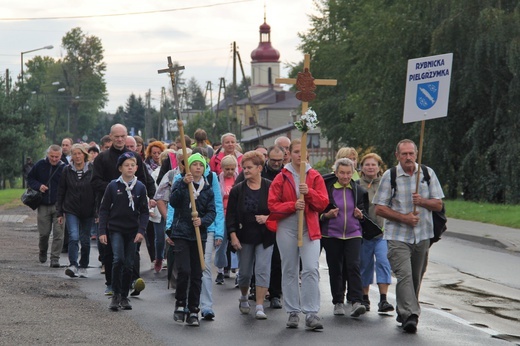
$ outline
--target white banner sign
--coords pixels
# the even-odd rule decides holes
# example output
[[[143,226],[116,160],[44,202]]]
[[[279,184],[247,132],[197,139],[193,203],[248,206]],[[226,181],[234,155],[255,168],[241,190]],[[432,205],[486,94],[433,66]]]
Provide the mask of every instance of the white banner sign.
[[[407,123],[438,118],[447,117],[451,75],[452,73],[452,67],[453,53],[414,59],[408,60],[407,79],[403,119],[403,123]]]

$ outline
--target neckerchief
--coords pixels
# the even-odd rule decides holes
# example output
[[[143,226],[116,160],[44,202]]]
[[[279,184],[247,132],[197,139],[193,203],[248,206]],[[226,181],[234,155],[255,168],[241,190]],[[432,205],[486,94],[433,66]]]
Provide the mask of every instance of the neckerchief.
[[[196,189],[192,181],[192,184],[191,182],[193,189],[193,193],[195,201],[196,200],[203,188],[205,183],[205,180],[202,176],[198,183],[199,185],[198,189]],[[191,204],[190,202],[190,206],[191,208]]]
[[[126,183],[123,179],[121,175],[117,180],[117,181],[122,183],[125,185],[125,189],[127,193],[129,200],[129,207],[131,207],[133,211],[134,210],[135,210],[133,197],[131,192],[135,185],[136,185],[137,179],[138,178],[135,178],[128,183]]]

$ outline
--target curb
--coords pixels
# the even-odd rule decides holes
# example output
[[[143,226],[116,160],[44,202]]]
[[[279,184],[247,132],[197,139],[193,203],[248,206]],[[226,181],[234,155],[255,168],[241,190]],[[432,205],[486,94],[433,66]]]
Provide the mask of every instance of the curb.
[[[491,238],[461,233],[446,231],[445,234],[446,236],[460,239],[477,243],[493,247],[496,247],[502,249],[507,249],[510,247],[509,246],[495,239]]]

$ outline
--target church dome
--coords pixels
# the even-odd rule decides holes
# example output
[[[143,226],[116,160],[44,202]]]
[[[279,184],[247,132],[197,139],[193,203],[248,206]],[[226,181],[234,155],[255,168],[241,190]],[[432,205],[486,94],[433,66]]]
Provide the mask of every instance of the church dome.
[[[252,62],[279,62],[280,55],[279,51],[272,47],[270,40],[270,27],[265,21],[260,27],[260,40],[259,44],[257,48],[251,52],[251,56]]]

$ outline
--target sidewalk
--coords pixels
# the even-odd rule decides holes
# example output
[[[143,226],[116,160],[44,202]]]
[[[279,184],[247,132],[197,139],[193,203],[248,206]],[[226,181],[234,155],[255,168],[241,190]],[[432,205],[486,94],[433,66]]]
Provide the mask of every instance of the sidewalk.
[[[486,245],[520,253],[520,229],[511,228],[476,222],[453,219],[448,219],[446,235]]]

